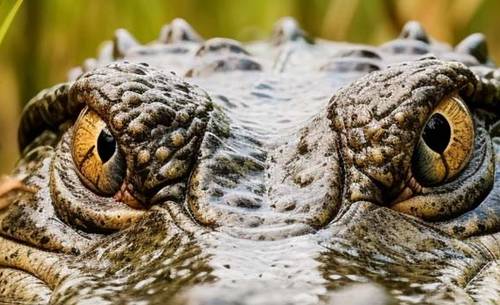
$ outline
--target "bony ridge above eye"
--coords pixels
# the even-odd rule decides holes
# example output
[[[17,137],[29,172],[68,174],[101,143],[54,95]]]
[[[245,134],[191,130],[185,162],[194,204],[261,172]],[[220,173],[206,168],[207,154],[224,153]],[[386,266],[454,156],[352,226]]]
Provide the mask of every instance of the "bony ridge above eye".
[[[73,159],[79,175],[87,186],[97,193],[103,195],[110,196],[115,194],[119,190],[124,178],[125,172],[125,163],[121,154],[118,149],[116,141],[109,131],[105,122],[93,111],[86,107],[81,113],[75,124],[73,132],[73,138],[71,147]]]

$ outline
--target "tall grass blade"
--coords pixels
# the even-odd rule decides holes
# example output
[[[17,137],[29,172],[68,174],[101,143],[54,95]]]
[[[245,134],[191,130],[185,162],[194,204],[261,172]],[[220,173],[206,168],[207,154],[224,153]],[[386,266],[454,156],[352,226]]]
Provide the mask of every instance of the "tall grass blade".
[[[17,12],[23,1],[24,0],[16,0],[15,2],[13,1],[5,1],[2,6],[7,6],[8,8],[11,4],[12,6],[8,11],[7,15],[3,21],[0,20],[0,46]]]

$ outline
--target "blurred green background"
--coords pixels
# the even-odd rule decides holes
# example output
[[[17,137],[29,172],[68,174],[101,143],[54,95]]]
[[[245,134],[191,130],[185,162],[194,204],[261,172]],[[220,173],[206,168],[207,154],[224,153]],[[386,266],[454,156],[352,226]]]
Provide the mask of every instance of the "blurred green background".
[[[41,89],[65,80],[67,71],[72,67],[80,65],[85,58],[94,56],[100,43],[111,38],[115,29],[121,27],[128,29],[141,43],[153,40],[158,36],[161,26],[176,17],[183,17],[204,37],[224,36],[244,41],[267,38],[274,22],[280,17],[289,15],[295,17],[307,32],[315,36],[335,40],[343,40],[373,44],[379,44],[396,36],[404,23],[411,18],[420,21],[432,37],[455,44],[472,32],[482,32],[487,34],[490,52],[495,59],[500,60],[500,1],[496,0],[280,0],[150,0],[146,1],[132,0],[24,0],[0,47],[0,173],[8,173],[18,157],[16,138],[16,132],[20,111],[26,102]],[[15,0],[0,0],[0,23],[5,19]]]

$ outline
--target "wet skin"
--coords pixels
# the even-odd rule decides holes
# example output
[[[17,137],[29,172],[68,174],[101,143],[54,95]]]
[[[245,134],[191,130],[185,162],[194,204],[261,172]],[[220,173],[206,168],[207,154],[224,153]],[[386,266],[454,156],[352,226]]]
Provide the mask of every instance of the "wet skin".
[[[99,57],[70,72],[70,80],[41,92],[25,108],[18,133],[22,158],[11,176],[25,185],[3,195],[5,206],[0,212],[0,302],[22,304],[475,304],[498,304],[500,300],[500,192],[498,180],[500,72],[488,56],[484,36],[474,33],[454,48],[430,39],[418,23],[410,22],[403,29],[399,38],[377,47],[309,39],[292,19],[279,20],[270,39],[243,45],[233,40],[217,38],[204,40],[183,20],[177,19],[163,28],[158,41],[140,46],[125,30],[117,30],[114,41],[105,45]]]

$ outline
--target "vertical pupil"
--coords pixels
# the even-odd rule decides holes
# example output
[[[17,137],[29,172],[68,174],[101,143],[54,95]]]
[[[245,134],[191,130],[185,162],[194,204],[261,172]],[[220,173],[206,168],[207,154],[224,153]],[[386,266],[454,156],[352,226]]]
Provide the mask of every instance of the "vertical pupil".
[[[438,153],[442,154],[448,145],[450,141],[451,135],[451,129],[449,124],[445,117],[438,113],[433,114],[423,130],[422,137],[426,144],[433,150]]]
[[[97,149],[99,156],[101,159],[103,163],[105,163],[112,157],[115,152],[116,148],[116,142],[114,138],[107,130],[103,129],[100,134],[97,141]]]

